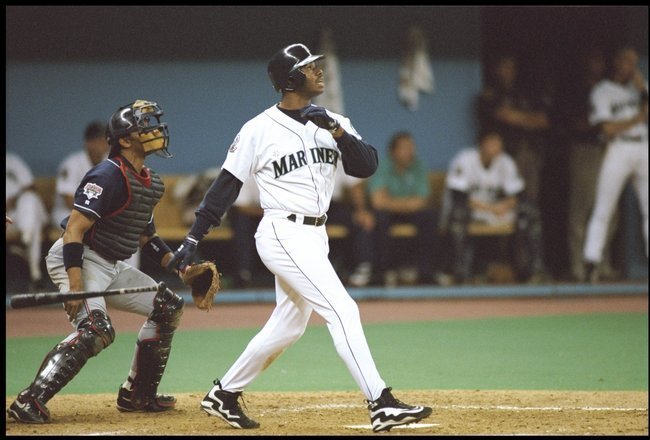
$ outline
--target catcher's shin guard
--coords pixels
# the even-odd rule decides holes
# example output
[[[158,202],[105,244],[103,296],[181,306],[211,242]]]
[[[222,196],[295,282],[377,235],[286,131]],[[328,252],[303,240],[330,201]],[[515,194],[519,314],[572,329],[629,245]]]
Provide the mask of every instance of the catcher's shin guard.
[[[37,400],[43,404],[47,402],[58,392],[74,377],[78,374],[89,358],[96,355],[114,341],[115,333],[109,318],[105,313],[99,310],[93,310],[88,317],[79,324],[75,337],[69,338],[55,346],[47,355],[41,365],[35,379],[29,388],[20,393],[23,399],[30,397]]]
[[[157,294],[154,300],[154,309],[148,319],[156,323],[158,327],[158,338],[150,340],[137,340],[137,370],[134,377],[129,379],[132,387],[131,404],[135,410],[144,410],[154,404],[158,387],[167,364],[171,348],[171,344],[174,333],[179,324],[183,311],[184,302],[182,298],[168,289]]]

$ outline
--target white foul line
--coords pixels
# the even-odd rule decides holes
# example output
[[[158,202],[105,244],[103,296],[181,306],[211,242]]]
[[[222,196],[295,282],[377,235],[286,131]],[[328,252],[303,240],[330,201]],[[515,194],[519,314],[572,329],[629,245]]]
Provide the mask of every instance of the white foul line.
[[[479,405],[433,405],[432,408],[445,409],[464,409],[487,410],[523,411],[563,411],[568,410],[591,411],[647,411],[649,408],[634,408],[612,407],[563,407],[559,406],[543,407],[525,407],[517,406],[495,405],[489,405],[485,406]]]
[[[649,408],[601,407],[580,406],[576,407],[564,406],[550,406],[546,407],[524,406],[490,405],[430,405],[435,409],[442,409],[446,410],[453,409],[484,410],[513,411],[564,411],[568,410],[585,411],[620,411],[624,412],[647,411]],[[311,410],[357,408],[365,408],[365,406],[354,404],[324,404],[322,405],[312,405],[290,408],[283,408],[274,410],[278,412],[299,412],[307,410]]]

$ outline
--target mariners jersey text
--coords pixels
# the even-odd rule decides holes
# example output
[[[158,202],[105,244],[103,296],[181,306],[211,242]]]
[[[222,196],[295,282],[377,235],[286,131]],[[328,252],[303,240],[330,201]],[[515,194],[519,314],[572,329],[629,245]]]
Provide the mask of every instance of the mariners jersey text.
[[[278,160],[272,162],[276,180],[279,177],[291,172],[308,164],[305,151],[297,151],[297,152],[284,156]],[[338,161],[340,153],[336,150],[322,147],[317,147],[309,150],[310,155],[313,164],[324,163],[334,165],[336,165]]]

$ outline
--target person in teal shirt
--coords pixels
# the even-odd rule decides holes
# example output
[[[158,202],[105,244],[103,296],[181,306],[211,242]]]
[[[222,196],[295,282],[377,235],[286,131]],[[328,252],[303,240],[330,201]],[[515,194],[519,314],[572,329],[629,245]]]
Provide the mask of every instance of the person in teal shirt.
[[[392,285],[396,283],[394,270],[399,266],[398,262],[404,263],[409,262],[399,257],[411,258],[411,262],[417,269],[417,280],[422,283],[432,281],[436,270],[436,246],[438,241],[437,224],[437,216],[431,202],[431,189],[428,178],[429,171],[417,156],[415,140],[409,132],[399,131],[392,136],[388,146],[388,160],[380,160],[378,171],[369,179],[368,189],[372,206],[376,214],[375,263],[378,274],[383,274],[385,284]],[[389,231],[391,226],[398,223],[412,223],[418,228],[418,235],[415,241],[415,248],[411,249],[397,248],[397,242],[390,237]]]

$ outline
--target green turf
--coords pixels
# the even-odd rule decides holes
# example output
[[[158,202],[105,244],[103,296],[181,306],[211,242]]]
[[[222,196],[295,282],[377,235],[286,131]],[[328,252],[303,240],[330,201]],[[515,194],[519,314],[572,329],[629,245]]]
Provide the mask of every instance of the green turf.
[[[506,318],[364,325],[365,332],[379,371],[387,384],[397,389],[524,389],[549,390],[648,390],[648,317],[647,312],[518,318]],[[283,354],[249,386],[249,390],[266,391],[358,390],[335,349],[325,326],[310,326],[300,340]],[[160,388],[164,392],[208,392],[213,379],[223,375],[258,329],[180,331],[176,334],[168,366]],[[60,393],[84,393],[115,392],[128,373],[135,342],[135,333],[118,334],[115,342],[95,358],[91,358],[80,373]],[[45,355],[62,337],[6,339],[6,393],[11,397],[30,383]]]

